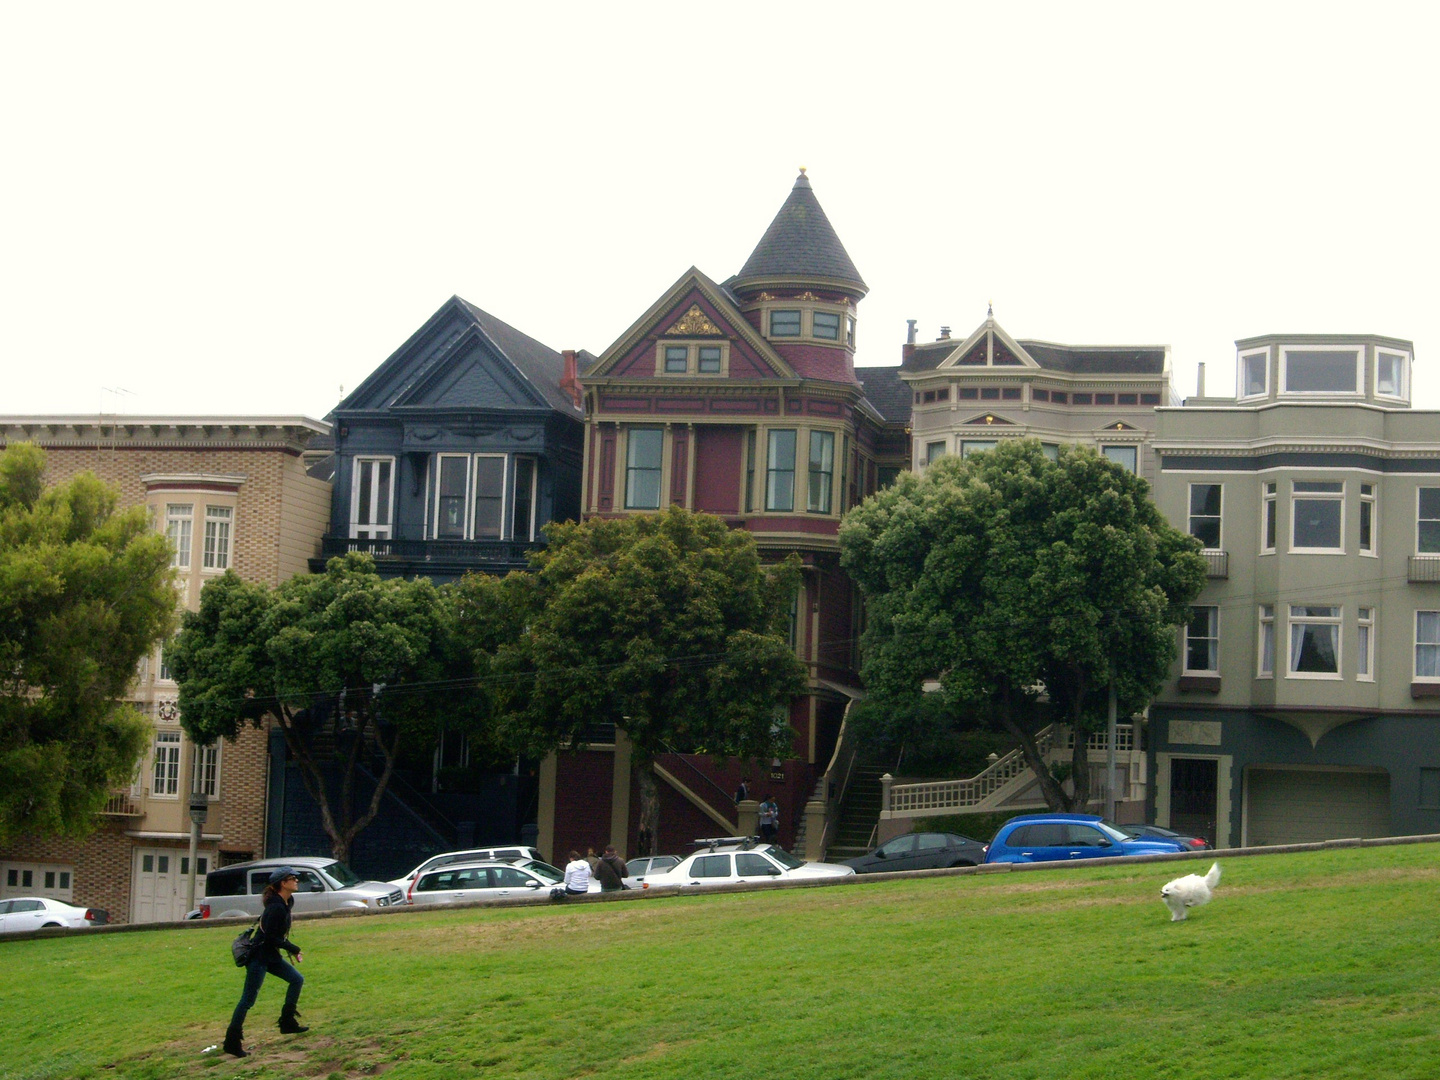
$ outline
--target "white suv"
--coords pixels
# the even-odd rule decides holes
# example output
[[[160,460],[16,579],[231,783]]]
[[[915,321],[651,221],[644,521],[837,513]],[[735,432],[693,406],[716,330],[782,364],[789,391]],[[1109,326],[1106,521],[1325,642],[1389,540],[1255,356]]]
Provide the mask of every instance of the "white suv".
[[[508,846],[471,849],[440,853],[428,858],[403,877],[393,879],[388,883],[408,894],[419,875],[433,868],[465,862],[476,862],[500,859],[526,859],[544,863],[544,859],[535,847],[510,845]]]

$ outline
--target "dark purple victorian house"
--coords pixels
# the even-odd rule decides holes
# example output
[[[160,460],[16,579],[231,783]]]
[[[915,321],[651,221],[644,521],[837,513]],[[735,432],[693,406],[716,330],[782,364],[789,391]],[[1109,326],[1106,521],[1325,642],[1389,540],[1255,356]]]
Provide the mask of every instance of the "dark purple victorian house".
[[[789,197],[740,272],[720,285],[692,267],[581,375],[585,410],[583,515],[617,516],[679,506],[715,514],[754,535],[762,554],[778,560],[793,551],[804,560],[803,586],[791,620],[794,646],[809,668],[809,694],[791,704],[792,757],[753,776],[752,795],[774,794],[781,807],[781,841],[794,845],[797,825],[835,749],[846,704],[858,694],[857,651],[860,617],[857,591],[837,563],[840,515],[909,465],[909,388],[899,381],[899,368],[857,369],[854,365],[858,304],[868,290],[801,172]],[[550,757],[541,769],[538,845],[546,852],[613,841],[636,851],[639,794],[630,783],[630,751],[621,732],[614,743]],[[740,827],[732,797],[742,767],[716,768],[708,757],[675,754],[659,761],[662,805],[658,851],[684,851],[692,838]]]

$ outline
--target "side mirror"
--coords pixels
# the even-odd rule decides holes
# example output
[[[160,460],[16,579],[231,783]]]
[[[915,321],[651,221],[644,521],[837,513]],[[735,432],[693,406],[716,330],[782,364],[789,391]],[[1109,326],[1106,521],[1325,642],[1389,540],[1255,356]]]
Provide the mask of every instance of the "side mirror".
[[[780,876],[782,872],[779,868],[772,867],[766,872],[771,876]]]
[[[531,889],[538,889],[540,886],[540,882],[536,880],[532,879],[527,882],[527,887]]]
[[[888,857],[886,853],[883,849],[877,849],[874,853],[875,857],[883,859]]]
[[[1107,838],[1102,837],[1099,842],[1099,846],[1103,848],[1107,848],[1112,846],[1111,841]]]

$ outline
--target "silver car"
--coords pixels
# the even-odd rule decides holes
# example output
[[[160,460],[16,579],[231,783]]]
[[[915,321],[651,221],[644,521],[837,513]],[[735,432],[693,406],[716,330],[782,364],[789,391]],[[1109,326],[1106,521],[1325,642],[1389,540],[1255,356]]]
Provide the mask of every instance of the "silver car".
[[[293,857],[243,863],[214,870],[206,875],[204,897],[196,899],[201,918],[258,917],[263,911],[262,894],[274,870],[280,867],[290,867],[296,872],[298,887],[294,897],[294,911],[298,913],[350,909],[380,909],[404,904],[404,892],[388,882],[364,881],[344,864],[332,858],[316,857]]]
[[[564,873],[547,863],[528,859],[499,859],[440,866],[420,874],[409,893],[410,903],[417,906],[436,905],[467,901],[519,898],[549,901],[553,889],[564,887]],[[588,891],[595,894],[601,891],[598,881],[592,874]]]
[[[804,862],[775,845],[762,842],[752,837],[720,837],[695,841],[700,850],[682,860],[675,868],[659,874],[651,873],[643,883],[643,888],[670,886],[704,887],[735,883],[765,883],[796,880],[837,879],[855,876],[854,867],[821,862]]]

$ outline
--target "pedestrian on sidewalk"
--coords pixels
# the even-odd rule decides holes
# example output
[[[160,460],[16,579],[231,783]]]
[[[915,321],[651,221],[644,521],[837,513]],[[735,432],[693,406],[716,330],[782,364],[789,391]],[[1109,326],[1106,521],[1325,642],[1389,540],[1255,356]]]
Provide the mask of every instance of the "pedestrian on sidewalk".
[[[243,1026],[246,1015],[255,1002],[266,974],[273,974],[287,982],[288,986],[279,1021],[279,1029],[282,1034],[298,1034],[309,1030],[298,1023],[297,1006],[305,978],[281,956],[281,949],[293,957],[296,965],[304,960],[299,947],[287,939],[292,923],[293,896],[299,885],[296,871],[288,867],[280,867],[273,872],[262,895],[263,907],[258,941],[251,953],[241,998],[234,1011],[224,1042],[223,1051],[236,1057],[248,1056],[243,1047]]]
[[[768,843],[774,841],[778,833],[779,808],[772,795],[767,794],[759,809],[758,820],[762,839]]]

